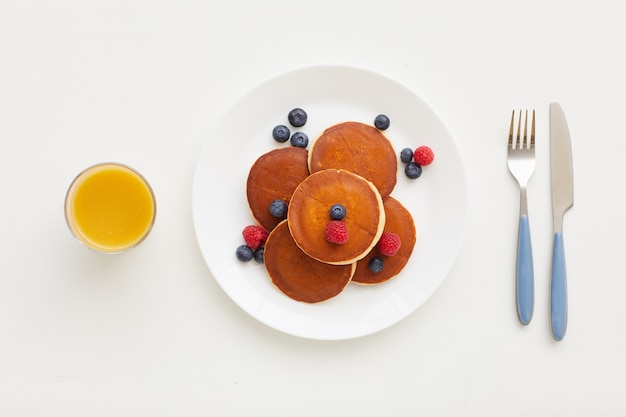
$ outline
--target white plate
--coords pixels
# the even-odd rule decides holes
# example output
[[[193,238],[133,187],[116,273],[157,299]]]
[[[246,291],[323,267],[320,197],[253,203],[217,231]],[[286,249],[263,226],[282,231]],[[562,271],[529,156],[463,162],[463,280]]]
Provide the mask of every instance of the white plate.
[[[263,323],[282,332],[306,338],[325,340],[349,339],[371,334],[393,325],[413,312],[429,298],[444,280],[452,266],[462,243],[467,217],[467,193],[462,163],[453,140],[445,127],[432,110],[416,95],[398,83],[375,73],[350,67],[320,66],[293,71],[269,80],[248,93],[225,115],[207,140],[199,156],[194,179],[192,201],[194,222],[198,241],[205,260],[214,277],[229,297],[246,312]],[[308,134],[311,141],[326,128],[336,123],[351,120],[372,124],[375,116],[382,113],[389,116],[392,126],[385,132],[398,152],[405,147],[429,146],[435,151],[435,163],[424,168],[422,176],[416,180],[407,179],[402,170],[404,166],[399,160],[398,183],[392,194],[410,210],[415,220],[418,237],[413,256],[401,274],[388,282],[377,286],[360,286],[352,283],[338,296],[323,303],[309,304],[293,301],[273,286],[263,266],[255,262],[241,263],[235,258],[235,249],[242,243],[241,230],[253,222],[246,202],[245,185],[249,169],[258,157],[269,150],[289,144],[279,144],[272,139],[271,133],[274,126],[287,123],[287,113],[294,107],[301,107],[308,112],[308,123],[299,130]]]

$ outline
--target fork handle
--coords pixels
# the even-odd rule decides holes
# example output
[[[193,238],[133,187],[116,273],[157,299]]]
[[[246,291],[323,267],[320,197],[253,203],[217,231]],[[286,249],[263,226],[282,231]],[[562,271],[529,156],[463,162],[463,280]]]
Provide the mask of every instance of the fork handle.
[[[562,232],[555,232],[554,237],[552,265],[551,284],[551,303],[550,307],[551,321],[551,327],[554,339],[558,341],[562,340],[566,332],[568,310],[567,305],[567,278],[565,262],[564,245]]]
[[[519,320],[523,325],[527,325],[531,320],[533,314],[534,304],[534,281],[532,249],[528,216],[524,214],[520,216],[519,222],[517,256],[516,275],[516,297],[517,311]]]

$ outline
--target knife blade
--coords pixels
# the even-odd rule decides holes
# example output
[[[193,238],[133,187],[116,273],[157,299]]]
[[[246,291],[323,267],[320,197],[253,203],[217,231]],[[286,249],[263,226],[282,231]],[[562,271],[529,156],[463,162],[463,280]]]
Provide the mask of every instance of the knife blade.
[[[550,104],[550,163],[554,237],[551,276],[550,312],[552,333],[555,340],[561,341],[566,333],[568,310],[567,291],[567,279],[563,235],[563,220],[565,212],[573,206],[573,167],[570,134],[566,118],[562,108],[559,103],[554,102]]]

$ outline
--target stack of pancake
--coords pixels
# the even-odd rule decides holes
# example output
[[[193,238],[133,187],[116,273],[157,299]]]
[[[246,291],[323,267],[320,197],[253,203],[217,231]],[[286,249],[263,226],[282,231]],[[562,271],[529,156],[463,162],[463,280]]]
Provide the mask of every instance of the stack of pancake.
[[[351,281],[360,284],[379,284],[397,275],[406,265],[415,245],[416,233],[412,216],[402,204],[391,196],[397,177],[397,156],[389,140],[380,130],[366,124],[355,122],[344,122],[326,129],[314,142],[310,150],[293,147],[275,149],[258,158],[251,168],[248,177],[246,190],[249,207],[254,219],[270,233],[265,245],[264,254],[265,266],[274,285],[294,300],[310,303],[325,301],[339,294]],[[327,241],[324,230],[330,220],[329,211],[334,204],[341,204],[347,209],[344,220],[349,232],[348,242],[340,245]],[[395,233],[400,237],[401,247],[395,256],[382,256],[376,246],[383,232]],[[269,213],[269,206],[277,198],[289,204],[286,218],[276,218]],[[376,273],[370,270],[368,263],[375,256],[384,260],[384,269]]]

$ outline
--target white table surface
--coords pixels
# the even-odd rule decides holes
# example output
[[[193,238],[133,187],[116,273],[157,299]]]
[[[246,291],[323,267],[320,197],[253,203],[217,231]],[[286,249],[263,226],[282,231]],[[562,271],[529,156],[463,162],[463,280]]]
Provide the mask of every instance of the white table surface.
[[[336,1],[70,1],[0,0],[0,330],[0,415],[5,416],[584,416],[625,416],[626,328],[625,194],[623,188],[626,103],[626,3],[615,0],[582,1],[530,0],[523,2],[439,0]],[[345,64],[378,72],[408,86],[438,113],[457,143],[466,169],[470,213],[464,243],[451,273],[428,302],[403,321],[379,333],[348,341],[313,341],[276,332],[245,313],[227,297],[208,271],[196,242],[191,215],[191,188],[196,158],[212,127],[236,100],[264,80],[290,70],[318,64]],[[66,229],[62,208],[65,190],[78,171],[102,159],[125,162],[140,170],[151,182],[158,197],[158,219],[151,235],[139,248],[120,256],[100,256],[79,247]],[[569,325],[564,341],[554,342],[549,331],[548,294],[552,239],[549,170],[548,105],[559,100],[567,115],[572,138],[576,203],[566,216],[564,233],[569,281]],[[513,282],[519,189],[507,170],[505,137],[512,108],[537,109],[537,167],[530,184],[529,204],[536,270],[536,303],[533,321],[525,328],[516,319]]]

